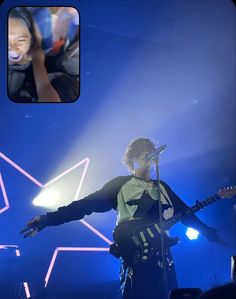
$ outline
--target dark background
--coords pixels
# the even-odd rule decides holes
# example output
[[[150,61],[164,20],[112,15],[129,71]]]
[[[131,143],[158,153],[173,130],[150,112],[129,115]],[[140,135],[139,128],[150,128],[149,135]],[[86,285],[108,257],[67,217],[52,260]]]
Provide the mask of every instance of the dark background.
[[[1,64],[1,79],[0,124],[1,128],[0,151],[44,184],[84,158],[89,157],[90,162],[79,197],[83,197],[99,188],[110,179],[118,175],[126,175],[128,171],[121,165],[121,156],[130,140],[140,136],[150,137],[158,144],[167,144],[167,151],[161,156],[160,165],[161,178],[168,182],[177,194],[190,205],[215,193],[222,187],[235,184],[236,143],[235,86],[235,7],[231,1],[215,0],[189,1],[183,0],[159,1],[155,0],[105,1],[88,0],[84,1],[50,1],[50,5],[55,6],[70,4],[80,10],[81,42],[81,95],[75,104],[14,104],[7,98],[6,85],[7,54],[6,43],[7,10],[14,5],[22,5],[21,1],[6,1],[0,6],[1,34],[2,38],[0,58]],[[0,244],[17,245],[21,253],[21,258],[15,258],[15,248],[0,249],[0,274],[5,287],[12,284],[11,290],[19,290],[21,280],[28,281],[32,292],[39,293],[54,251],[56,247],[109,247],[106,243],[77,221],[55,228],[48,228],[33,239],[23,239],[18,233],[29,219],[36,215],[45,213],[49,209],[33,206],[32,201],[42,190],[0,157],[0,170],[11,208],[0,214]],[[179,224],[172,229],[172,234],[180,236],[183,241],[173,249],[180,287],[198,287],[205,289],[230,280],[230,256],[236,252],[235,235],[235,217],[233,209],[235,198],[218,202],[198,214],[203,221],[219,230],[221,237],[228,243],[227,247],[207,242],[201,235],[198,240],[189,241],[185,235],[186,228]],[[104,299],[104,293],[111,293],[110,298],[117,298],[119,262],[105,252],[59,252],[46,291],[48,295],[57,294],[58,299],[65,292],[75,292],[85,298],[87,293],[94,299],[94,293]],[[72,200],[84,168],[80,167],[60,180],[60,199],[52,209]],[[93,214],[85,219],[110,240],[115,222],[115,211],[104,214]],[[4,206],[3,196],[0,191],[0,208]],[[47,1],[40,1],[40,5],[48,5]],[[31,6],[31,1],[25,1],[25,5]]]

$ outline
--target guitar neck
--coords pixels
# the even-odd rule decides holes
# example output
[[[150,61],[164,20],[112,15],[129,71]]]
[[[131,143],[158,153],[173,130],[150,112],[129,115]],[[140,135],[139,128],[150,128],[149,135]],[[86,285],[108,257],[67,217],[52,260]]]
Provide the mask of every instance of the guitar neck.
[[[217,194],[214,195],[202,201],[201,202],[197,201],[196,205],[195,205],[190,208],[192,211],[192,213],[195,213],[201,210],[202,209],[203,209],[209,205],[221,199],[221,197]]]
[[[209,205],[217,201],[222,198],[220,196],[216,194],[216,195],[209,197],[201,202],[197,201],[196,205],[187,208],[183,213],[179,213],[170,218],[166,220],[165,220],[161,223],[160,224],[164,230],[168,230],[174,225],[179,222],[183,219],[191,215],[192,215],[208,206]]]

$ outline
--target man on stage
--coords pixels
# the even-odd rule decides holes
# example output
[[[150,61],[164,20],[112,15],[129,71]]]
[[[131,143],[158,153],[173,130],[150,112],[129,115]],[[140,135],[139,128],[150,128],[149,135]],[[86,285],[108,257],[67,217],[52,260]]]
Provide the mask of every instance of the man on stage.
[[[73,202],[67,206],[61,207],[56,212],[50,212],[45,215],[37,216],[32,219],[24,230],[25,236],[33,236],[46,227],[58,225],[74,220],[82,219],[85,215],[89,215],[94,212],[105,212],[115,208],[117,215],[116,229],[122,225],[128,229],[130,225],[144,221],[158,221],[161,206],[161,214],[164,220],[169,219],[175,215],[182,213],[189,207],[180,199],[164,181],[152,180],[150,173],[151,167],[153,163],[153,155],[159,155],[153,142],[147,138],[138,138],[130,143],[127,148],[124,155],[123,161],[130,172],[130,175],[117,177],[108,182],[104,187],[82,199]],[[165,268],[169,291],[177,286],[174,264],[170,250],[170,245],[167,241],[163,250],[152,248],[152,253],[150,256],[143,253],[147,249],[152,238],[152,232],[149,228],[149,239],[140,233],[143,240],[144,250],[141,252],[137,243],[137,249],[131,257],[127,258],[126,252],[122,253],[122,245],[129,250],[129,246],[125,244],[114,244],[111,248],[111,253],[119,257],[121,262],[120,277],[122,296],[123,299],[166,299],[166,287],[163,278],[163,265]],[[210,242],[220,242],[219,238],[215,229],[208,226],[194,215],[190,215],[182,220],[183,224],[194,228],[201,232]],[[165,239],[168,240],[166,232],[164,232]],[[161,200],[161,204],[159,204],[159,196]]]

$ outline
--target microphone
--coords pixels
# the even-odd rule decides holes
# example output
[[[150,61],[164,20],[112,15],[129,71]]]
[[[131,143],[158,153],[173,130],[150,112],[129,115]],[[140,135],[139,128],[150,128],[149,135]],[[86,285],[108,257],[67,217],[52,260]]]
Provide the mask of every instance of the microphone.
[[[146,155],[146,159],[149,160],[153,160],[158,159],[158,156],[163,152],[164,152],[167,147],[167,145],[163,145],[159,147],[155,149],[155,150],[150,153]]]

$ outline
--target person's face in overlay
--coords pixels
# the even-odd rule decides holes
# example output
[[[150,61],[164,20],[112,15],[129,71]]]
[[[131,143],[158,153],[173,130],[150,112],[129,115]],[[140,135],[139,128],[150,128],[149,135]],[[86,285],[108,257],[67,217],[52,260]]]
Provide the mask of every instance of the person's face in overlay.
[[[9,64],[20,64],[23,60],[26,54],[30,48],[31,42],[31,35],[26,25],[23,20],[16,18],[9,18],[8,25],[8,52]]]

